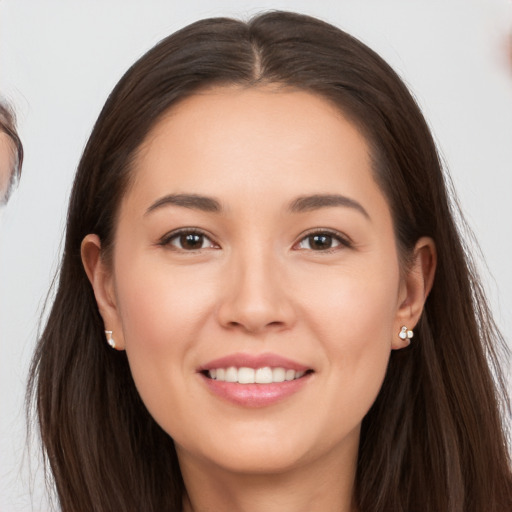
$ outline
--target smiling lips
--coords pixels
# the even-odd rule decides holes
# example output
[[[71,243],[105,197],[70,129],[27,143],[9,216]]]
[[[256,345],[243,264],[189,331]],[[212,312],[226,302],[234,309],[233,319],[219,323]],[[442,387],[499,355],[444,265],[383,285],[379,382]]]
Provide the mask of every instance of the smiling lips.
[[[255,356],[244,354],[235,354],[230,356],[215,360],[202,367],[199,371],[209,389],[218,396],[238,405],[249,407],[261,407],[271,405],[280,401],[300,390],[308,380],[313,370],[290,360],[271,354],[266,354]]]

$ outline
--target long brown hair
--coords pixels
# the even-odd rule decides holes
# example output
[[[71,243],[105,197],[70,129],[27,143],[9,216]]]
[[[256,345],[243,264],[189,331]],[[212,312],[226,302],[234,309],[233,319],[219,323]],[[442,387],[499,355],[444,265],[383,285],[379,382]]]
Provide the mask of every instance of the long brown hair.
[[[429,129],[413,98],[398,76],[379,56],[353,37],[322,21],[294,13],[270,12],[246,22],[223,18],[198,21],[163,40],[130,68],[110,95],[98,119],[79,164],[69,205],[65,245],[55,299],[34,357],[29,386],[29,400],[35,399],[41,435],[62,511],[180,511],[184,487],[172,439],[151,418],[136,391],[124,353],[114,352],[105,344],[102,320],[81,262],[80,243],[88,233],[97,233],[107,254],[112,244],[120,202],[131,178],[131,165],[137,150],[154,124],[179,100],[211,85],[236,84],[249,87],[270,82],[309,91],[332,102],[359,127],[371,146],[375,177],[391,206],[398,248],[404,262],[420,236],[431,236],[436,243],[439,263],[434,284],[410,348],[392,353],[387,374],[378,398],[363,421],[356,481],[356,502],[361,512],[501,512],[512,510],[512,485],[504,423],[509,411],[499,361],[503,342],[491,318],[485,297],[454,220],[458,214]]]

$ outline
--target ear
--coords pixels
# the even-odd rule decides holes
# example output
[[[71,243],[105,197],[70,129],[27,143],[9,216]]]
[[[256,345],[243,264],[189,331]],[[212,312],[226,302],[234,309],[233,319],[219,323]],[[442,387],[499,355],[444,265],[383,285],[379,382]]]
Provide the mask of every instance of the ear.
[[[100,314],[103,319],[105,330],[112,331],[112,338],[115,342],[115,348],[118,350],[124,350],[124,341],[121,323],[116,301],[114,282],[112,271],[106,265],[101,256],[101,242],[99,237],[94,234],[89,234],[83,240],[81,246],[81,257],[84,268],[93,289]]]
[[[404,348],[410,344],[410,339],[401,339],[398,335],[403,325],[406,326],[408,330],[412,330],[418,322],[424,307],[425,302],[432,287],[434,279],[437,262],[437,254],[434,241],[428,237],[423,237],[418,240],[413,251],[412,262],[404,279],[400,289],[399,302],[395,323],[395,332],[392,339],[392,348],[397,349]]]

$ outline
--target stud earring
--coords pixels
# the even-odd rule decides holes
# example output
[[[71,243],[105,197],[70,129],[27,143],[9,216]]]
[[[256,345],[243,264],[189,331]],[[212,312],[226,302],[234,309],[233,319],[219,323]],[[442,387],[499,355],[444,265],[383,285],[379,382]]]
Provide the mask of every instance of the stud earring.
[[[398,335],[402,340],[410,339],[413,338],[414,334],[412,330],[409,330],[406,326],[402,326],[400,331]]]
[[[112,336],[112,331],[109,331],[105,330],[105,334],[107,339],[107,343],[114,349],[116,349],[116,345],[114,340]]]

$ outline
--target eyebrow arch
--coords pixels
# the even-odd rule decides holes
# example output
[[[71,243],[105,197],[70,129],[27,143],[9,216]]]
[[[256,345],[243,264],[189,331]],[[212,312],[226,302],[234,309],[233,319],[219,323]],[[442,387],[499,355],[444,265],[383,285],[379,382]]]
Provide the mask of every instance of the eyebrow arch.
[[[356,210],[369,220],[371,220],[369,214],[359,202],[345,196],[336,194],[314,194],[316,195],[302,196],[296,199],[290,204],[289,209],[291,212],[300,213],[323,208],[332,207],[348,207]]]
[[[158,199],[147,209],[144,215],[148,214],[155,210],[168,205],[171,205],[208,212],[218,213],[222,211],[222,207],[219,201],[210,197],[193,194],[169,194]]]

